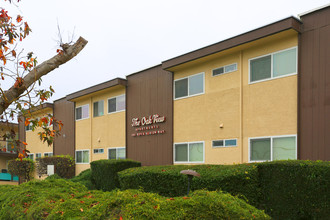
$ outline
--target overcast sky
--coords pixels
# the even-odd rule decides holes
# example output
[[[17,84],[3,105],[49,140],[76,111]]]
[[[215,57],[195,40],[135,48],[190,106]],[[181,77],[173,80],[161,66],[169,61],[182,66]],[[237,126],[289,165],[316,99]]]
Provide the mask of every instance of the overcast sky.
[[[31,34],[24,42],[24,47],[26,52],[32,51],[37,55],[39,64],[55,55],[59,39],[58,35],[57,22],[59,25],[64,43],[69,40],[74,32],[75,40],[80,36],[90,41],[77,57],[60,67],[43,78],[43,87],[52,85],[56,92],[51,100],[56,100],[76,91],[119,77],[125,78],[125,76],[161,63],[166,60],[226,39],[282,19],[290,16],[294,16],[330,3],[329,0],[237,0],[226,1],[222,0],[123,0],[116,1],[110,0],[21,0],[17,8],[1,1],[1,6],[6,8],[10,15],[20,13],[29,24],[32,30]]]

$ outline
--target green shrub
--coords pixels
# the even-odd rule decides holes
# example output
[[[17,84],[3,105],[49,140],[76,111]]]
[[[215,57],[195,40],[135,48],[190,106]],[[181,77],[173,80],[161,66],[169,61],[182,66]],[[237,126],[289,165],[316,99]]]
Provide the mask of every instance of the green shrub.
[[[51,175],[44,179],[49,180],[58,179],[62,179],[59,175],[55,174]]]
[[[91,162],[91,168],[92,182],[98,190],[99,189],[100,189],[104,191],[110,191],[116,188],[119,188],[120,186],[117,173],[128,168],[135,167],[140,167],[141,163],[136,161],[119,159],[120,160],[100,160]]]
[[[258,186],[258,174],[256,166],[252,164],[242,164],[240,165],[186,165],[142,167],[136,168],[131,168],[118,173],[121,189],[137,189],[142,188],[147,192],[153,192],[165,196],[181,196],[187,194],[187,176],[180,174],[180,171],[190,169],[202,174],[200,178],[194,177],[191,184],[191,189],[194,190],[200,189],[215,190],[222,190],[232,194],[241,196],[246,199],[252,204],[256,204],[259,198],[260,192]]]
[[[75,174],[75,162],[73,158],[71,156],[67,155],[59,155],[55,156],[38,158],[37,157],[36,162],[37,170],[36,168],[37,173],[39,176],[47,174],[47,165],[54,165],[55,167],[55,173],[62,178],[72,178]]]
[[[91,169],[87,169],[87,170],[82,171],[79,175],[72,178],[71,181],[80,183],[84,185],[90,190],[92,190],[96,189],[96,188],[92,182],[91,177],[92,179]]]
[[[330,215],[330,162],[314,161],[275,161],[277,162],[262,163],[258,164],[259,177],[262,194],[261,203],[257,206],[263,209],[275,219],[327,219]]]
[[[118,220],[121,216],[124,219],[270,219],[264,212],[256,209],[240,199],[225,193],[219,192],[196,191],[189,197],[179,197],[169,198],[163,197],[157,194],[147,193],[137,190],[132,190],[120,191],[114,190],[110,192],[94,191],[88,191],[85,187],[78,183],[63,179],[54,179],[56,180],[32,181],[16,186],[0,186],[0,208],[0,213],[1,219],[104,219],[114,219]]]
[[[11,173],[12,175],[16,175],[22,178],[23,181],[27,181],[31,180],[33,176],[33,172],[35,167],[33,160],[26,158],[21,159],[17,158],[16,160],[10,160],[8,164],[8,169],[10,174]]]

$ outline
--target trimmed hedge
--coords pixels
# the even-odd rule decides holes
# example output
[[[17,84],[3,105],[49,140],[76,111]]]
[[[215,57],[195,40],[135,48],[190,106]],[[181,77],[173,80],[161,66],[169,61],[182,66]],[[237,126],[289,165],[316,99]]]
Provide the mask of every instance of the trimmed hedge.
[[[265,209],[267,213],[276,219],[328,219],[330,215],[330,162],[314,161],[279,161],[277,162],[262,163],[258,164],[259,178],[262,194],[260,208]]]
[[[28,158],[23,158],[22,160],[18,158],[15,160],[10,160],[8,164],[8,169],[10,174],[15,175],[21,177],[23,182],[31,180],[33,178],[33,174],[35,167],[34,161]]]
[[[87,169],[87,170],[82,171],[79,175],[72,178],[71,181],[74,182],[82,184],[88,188],[89,190],[93,190],[96,189],[96,188],[92,182],[92,178],[91,169]]]
[[[242,164],[238,165],[178,165],[158,166],[135,168],[128,169],[118,173],[121,189],[137,189],[142,188],[147,192],[159,193],[160,195],[167,196],[182,196],[187,194],[187,176],[179,173],[182,170],[192,169],[201,174],[201,178],[193,177],[191,185],[191,190],[203,189],[212,190],[222,190],[230,193],[233,195],[239,195],[251,203],[249,204],[256,204],[259,198],[258,176],[257,167],[252,164]]]
[[[75,161],[72,156],[66,155],[59,155],[55,156],[38,158],[36,160],[37,170],[36,168],[38,176],[46,175],[47,173],[47,165],[54,165],[55,167],[55,173],[62,178],[71,178],[76,175],[75,174]]]
[[[142,163],[135,161],[126,159],[110,160],[104,159],[106,160],[100,160],[91,162],[91,174],[92,182],[95,186],[97,190],[98,189],[105,191],[110,191],[116,188],[119,188],[120,186],[117,173],[120,171],[133,167],[140,167]]]
[[[117,219],[213,219],[271,219],[264,212],[255,208],[238,198],[222,192],[196,191],[189,197],[182,197],[168,198],[157,195],[159,194],[146,193],[139,190],[113,191],[109,192],[95,191],[88,191],[84,186],[65,179],[52,179],[54,180],[32,181],[16,186],[0,186],[0,216],[4,219]]]

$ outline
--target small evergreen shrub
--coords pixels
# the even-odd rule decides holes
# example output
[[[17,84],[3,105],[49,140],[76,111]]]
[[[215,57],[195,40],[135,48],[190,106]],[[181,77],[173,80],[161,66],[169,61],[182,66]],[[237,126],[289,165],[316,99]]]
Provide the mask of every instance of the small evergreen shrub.
[[[23,182],[31,180],[33,178],[33,174],[35,167],[34,161],[28,158],[23,158],[22,160],[18,158],[15,160],[10,160],[8,164],[8,169],[10,174],[18,176],[21,178],[22,178]]]
[[[117,160],[100,160],[91,162],[91,170],[92,182],[98,190],[99,189],[105,191],[110,191],[116,188],[119,188],[120,186],[117,173],[128,168],[135,167],[140,167],[141,163],[136,161],[125,159],[119,159]]]
[[[59,155],[55,156],[38,158],[37,157],[36,162],[37,170],[36,168],[37,173],[39,176],[46,175],[47,173],[47,165],[54,165],[55,167],[55,173],[62,178],[71,178],[76,175],[75,174],[75,161],[71,156],[67,155]]]
[[[71,181],[80,183],[86,186],[89,190],[93,190],[96,189],[96,188],[92,182],[92,178],[91,169],[87,169],[87,170],[82,171],[79,175],[72,178]]]
[[[275,219],[328,219],[330,215],[330,162],[316,161],[292,161],[278,161],[258,164],[259,179],[262,193],[261,202],[258,207],[264,210]]]

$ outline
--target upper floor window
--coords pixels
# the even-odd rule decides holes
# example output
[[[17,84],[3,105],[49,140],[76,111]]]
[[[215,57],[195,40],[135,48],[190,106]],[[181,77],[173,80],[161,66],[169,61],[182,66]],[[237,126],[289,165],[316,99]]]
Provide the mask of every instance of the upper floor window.
[[[290,136],[281,136],[269,137],[251,138],[249,142],[249,162],[267,161],[280,160],[295,159],[297,158],[296,135]]]
[[[79,120],[84,119],[89,117],[89,105],[87,104],[88,105],[84,105],[76,108],[76,120]]]
[[[228,65],[221,67],[217,68],[212,70],[212,75],[215,76],[227,73],[232,72],[237,70],[237,63],[235,63],[233,64]]]
[[[176,99],[193,96],[196,95],[205,93],[204,92],[204,73],[201,73],[179,79],[174,81],[174,98]]]
[[[104,101],[102,100],[98,101],[93,103],[93,115],[94,117],[103,116],[104,114]]]
[[[250,75],[249,77],[250,83],[270,79],[276,78],[288,75],[297,74],[297,48],[295,47],[293,48],[287,49],[260,57],[254,58],[249,60],[250,68]]]
[[[25,127],[26,132],[27,131],[31,131],[32,129],[32,123],[31,123],[29,124]]]
[[[126,110],[125,109],[125,95],[122,95],[108,99],[108,113],[112,113],[122,111]]]

